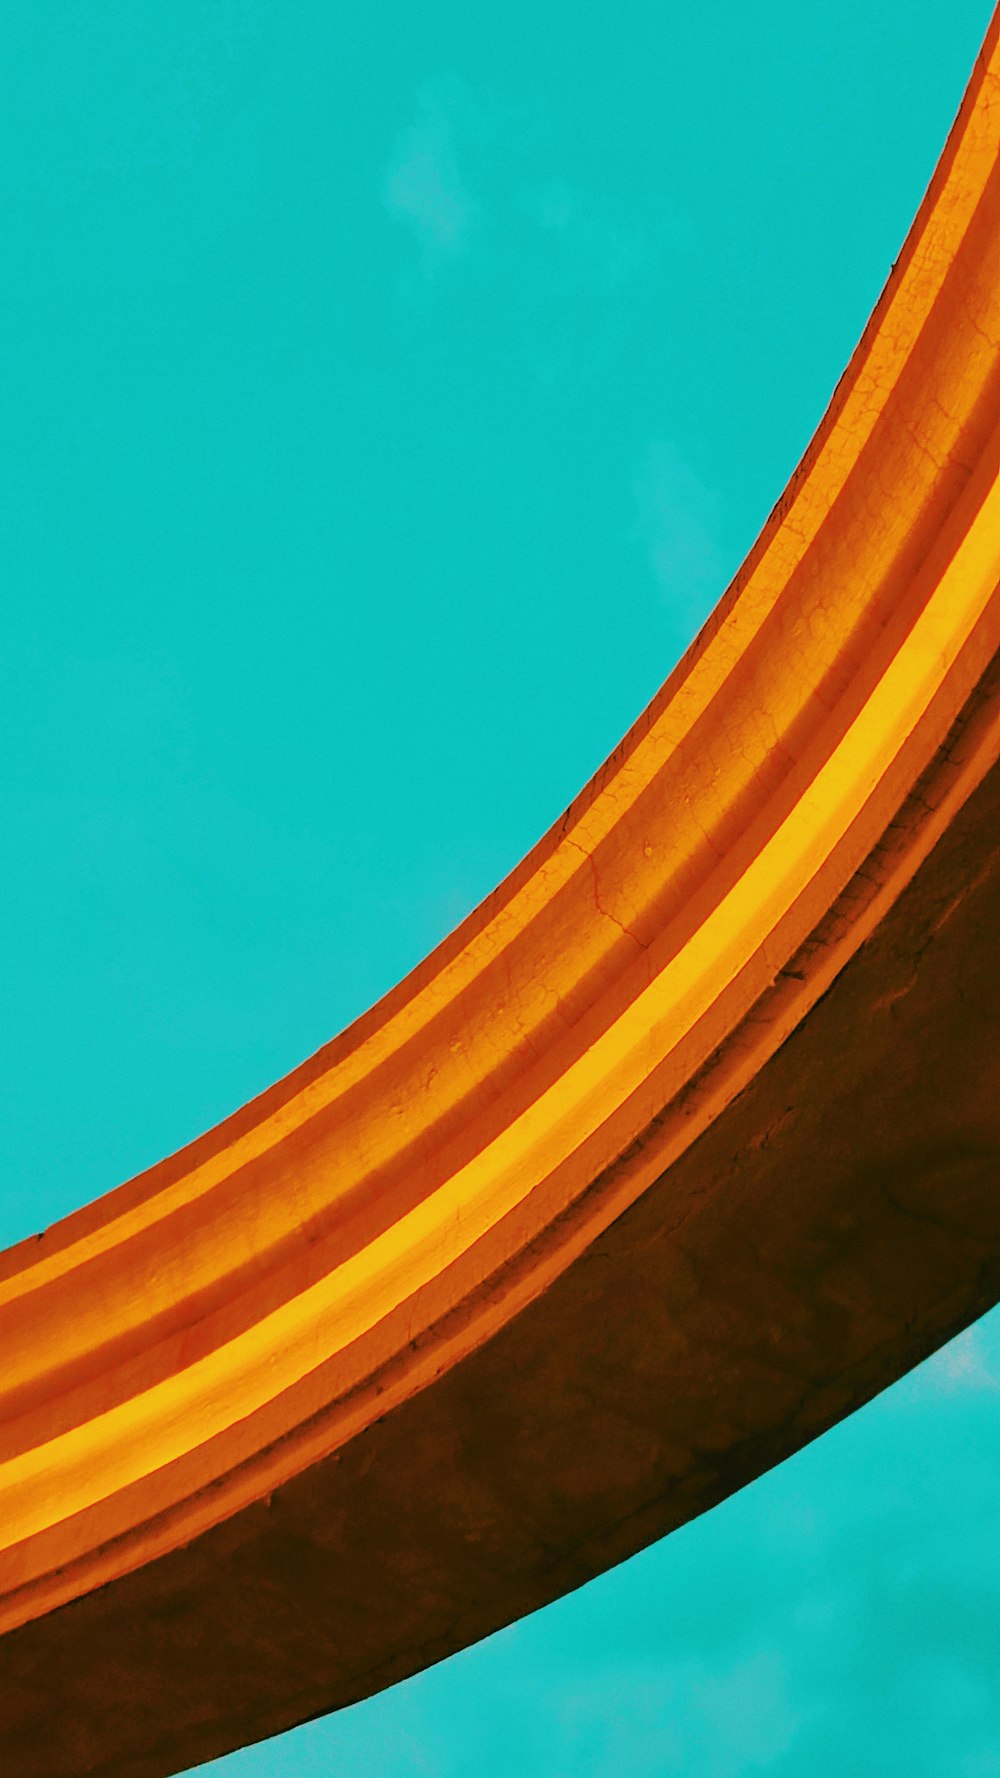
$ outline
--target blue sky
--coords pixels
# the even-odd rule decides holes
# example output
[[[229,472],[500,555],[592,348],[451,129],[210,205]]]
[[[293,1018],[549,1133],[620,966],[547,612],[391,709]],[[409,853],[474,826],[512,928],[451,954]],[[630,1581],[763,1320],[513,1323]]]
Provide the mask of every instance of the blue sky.
[[[181,0],[168,7],[7,0],[0,26],[3,400],[0,559],[6,598],[0,671],[4,1144],[0,1237],[15,1240],[178,1146],[308,1054],[393,982],[514,863],[598,765],[659,684],[744,555],[809,438],[891,265],[939,151],[989,16],[988,0],[841,0],[835,9],[777,1],[502,7]],[[301,1773],[659,1778],[991,1777],[1000,1773],[999,1550],[991,1510],[1000,1451],[1000,1322],[991,1318],[858,1417],[716,1512],[576,1596],[379,1700],[215,1768],[228,1778]]]

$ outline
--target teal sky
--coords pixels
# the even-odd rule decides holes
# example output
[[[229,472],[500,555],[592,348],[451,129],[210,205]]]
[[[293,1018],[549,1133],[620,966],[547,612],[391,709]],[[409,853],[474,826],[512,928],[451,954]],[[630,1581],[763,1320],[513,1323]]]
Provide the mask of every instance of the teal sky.
[[[184,0],[169,4],[6,0],[0,19],[2,442],[0,720],[3,1240],[30,1232],[175,1148],[302,1059],[386,989],[480,898],[554,819],[651,696],[736,569],[808,441],[889,270],[940,150],[990,15],[989,0],[725,0],[561,6]],[[211,1768],[221,1778],[510,1778],[1000,1778],[1000,1540],[995,1531],[1000,1442],[1000,1318],[991,1318],[807,1452],[704,1519],[570,1599],[379,1699]]]

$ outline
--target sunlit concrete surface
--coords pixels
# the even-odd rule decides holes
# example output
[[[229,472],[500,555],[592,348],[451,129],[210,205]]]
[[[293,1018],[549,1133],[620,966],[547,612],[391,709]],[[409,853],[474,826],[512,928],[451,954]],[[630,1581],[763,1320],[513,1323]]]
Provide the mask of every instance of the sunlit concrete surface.
[[[396,991],[294,1074],[183,1152],[0,1258],[0,1332],[5,1356],[0,1495],[3,1720],[12,1768],[23,1774],[165,1775],[375,1691],[562,1593],[711,1505],[851,1411],[992,1304],[1000,1293],[997,1082],[1000,559],[1000,61],[995,20],[957,124],[889,286],[803,463],[731,590],[645,715],[568,812],[500,889]]]

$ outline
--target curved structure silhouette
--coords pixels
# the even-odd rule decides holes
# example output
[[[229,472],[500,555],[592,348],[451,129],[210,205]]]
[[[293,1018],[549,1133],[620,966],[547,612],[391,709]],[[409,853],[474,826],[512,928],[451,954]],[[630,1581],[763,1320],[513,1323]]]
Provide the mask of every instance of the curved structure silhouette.
[[[377,1690],[556,1596],[709,1506],[849,1412],[993,1303],[999,1294],[1000,674],[1000,57],[995,19],[958,120],[894,274],[801,467],[732,588],[642,719],[569,811],[502,887],[398,989],[306,1065],[178,1155],[0,1258],[0,1630],[4,1752],[22,1778],[157,1778]]]

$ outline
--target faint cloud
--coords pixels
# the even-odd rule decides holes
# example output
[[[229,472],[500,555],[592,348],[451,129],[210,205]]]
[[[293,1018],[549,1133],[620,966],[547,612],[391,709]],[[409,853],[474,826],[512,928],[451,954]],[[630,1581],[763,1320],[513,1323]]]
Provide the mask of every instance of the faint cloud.
[[[460,173],[456,141],[457,133],[472,118],[472,108],[458,83],[448,81],[424,89],[419,97],[417,120],[401,135],[383,181],[383,198],[390,215],[410,229],[419,247],[424,274],[429,277],[466,251],[477,220],[477,208]]]
[[[721,503],[717,495],[703,483],[670,442],[658,440],[651,443],[639,467],[633,484],[634,520],[632,538],[644,547],[650,568],[665,601],[694,628],[703,621],[722,593],[726,577],[721,542]]]
[[[804,1718],[793,1704],[788,1668],[775,1649],[762,1649],[724,1666],[689,1659],[653,1664],[647,1660],[622,1669],[603,1665],[549,1693],[550,1752],[545,1764],[588,1778],[615,1778],[624,1771],[632,1778],[665,1778],[666,1773],[692,1778],[746,1778],[749,1773],[770,1768],[792,1746]]]
[[[523,210],[539,229],[556,240],[562,252],[565,274],[571,283],[585,283],[609,292],[629,282],[649,259],[649,247],[644,236],[609,220],[596,211],[579,188],[560,180],[553,180],[527,190],[523,200]]]
[[[995,1390],[998,1386],[998,1379],[990,1363],[983,1339],[978,1328],[973,1327],[966,1330],[930,1358],[920,1369],[921,1380],[939,1392]]]
[[[701,1769],[738,1778],[751,1770],[770,1769],[777,1758],[788,1750],[802,1722],[801,1712],[793,1708],[788,1668],[776,1650],[761,1650],[723,1672],[712,1674],[695,1682],[691,1690],[702,1720],[705,1758]]]

